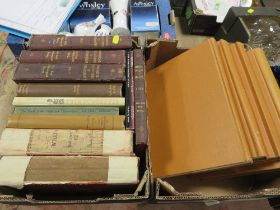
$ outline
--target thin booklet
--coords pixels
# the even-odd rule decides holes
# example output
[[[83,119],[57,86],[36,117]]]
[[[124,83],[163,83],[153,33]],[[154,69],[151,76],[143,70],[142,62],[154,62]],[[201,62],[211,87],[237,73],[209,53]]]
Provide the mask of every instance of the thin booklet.
[[[0,0],[0,30],[2,30],[26,38],[30,38],[30,34],[54,34],[58,33],[60,29],[63,25],[68,19],[79,4],[81,0],[19,0]]]

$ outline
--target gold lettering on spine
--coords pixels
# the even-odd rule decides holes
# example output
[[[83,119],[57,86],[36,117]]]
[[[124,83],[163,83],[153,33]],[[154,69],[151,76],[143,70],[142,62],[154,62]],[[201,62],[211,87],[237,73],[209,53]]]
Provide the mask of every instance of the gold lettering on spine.
[[[50,60],[52,63],[54,60],[55,51],[51,51]]]
[[[96,51],[93,51],[93,63],[97,63],[97,58]]]
[[[84,43],[84,38],[80,38],[79,43],[82,44]]]
[[[59,55],[60,55],[59,51],[56,51],[55,58],[56,61],[60,60],[59,59]]]
[[[97,37],[95,37],[97,36],[93,37],[93,45],[96,46],[97,46]]]
[[[85,51],[85,63],[87,63],[88,65],[89,61],[89,51]]]
[[[109,40],[107,39],[109,39],[107,35],[105,38],[105,46],[108,46],[109,44]]]
[[[84,64],[83,66],[82,73],[82,78],[83,80],[87,80],[87,73],[88,65]]]
[[[50,55],[52,54],[48,51],[45,56],[45,57],[49,62],[50,59]]]
[[[78,84],[74,84],[73,87],[73,93],[78,96],[80,95],[80,85]]]
[[[100,51],[102,50],[98,51],[98,61],[96,62],[101,63],[102,61],[102,51]]]
[[[90,71],[90,77],[91,79],[95,79],[96,77],[96,65],[92,65]]]
[[[105,41],[103,35],[101,38],[100,36],[101,42],[101,46],[104,47],[105,45]]]
[[[69,50],[66,55],[66,59],[69,60],[71,59],[72,51],[69,52]]]
[[[56,65],[43,65],[42,72],[42,74],[46,77],[44,78],[48,78],[52,76],[53,76],[54,71],[53,70],[55,66]]]
[[[97,65],[96,68],[96,76],[95,74],[96,79],[100,78],[100,65]]]

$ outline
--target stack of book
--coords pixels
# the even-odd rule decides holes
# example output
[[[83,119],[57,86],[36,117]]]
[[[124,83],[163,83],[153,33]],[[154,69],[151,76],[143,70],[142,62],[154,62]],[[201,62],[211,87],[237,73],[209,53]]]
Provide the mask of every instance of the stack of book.
[[[17,95],[13,101],[15,109],[13,114],[9,117],[7,125],[0,139],[0,155],[4,157],[0,158],[0,185],[21,188],[28,186],[43,185],[62,185],[66,183],[73,186],[110,184],[111,185],[134,185],[138,183],[138,166],[139,158],[134,154],[134,135],[135,125],[139,124],[135,117],[134,107],[144,99],[144,83],[143,76],[139,78],[135,77],[135,85],[140,78],[140,88],[134,87],[134,71],[143,75],[144,71],[143,53],[139,50],[132,51],[132,41],[130,37],[69,37],[49,35],[36,35],[31,40],[29,50],[23,51],[20,57],[20,61],[14,75],[14,81],[18,84]],[[133,60],[134,54],[141,58],[140,65],[133,67]],[[145,144],[143,139],[135,149],[143,150]],[[13,170],[9,170],[9,166],[20,166]],[[139,97],[134,97],[134,93],[140,90]],[[137,134],[135,140],[139,139]]]
[[[176,175],[209,172],[207,176],[237,176],[261,173],[280,169],[280,95],[279,88],[271,70],[266,57],[262,49],[246,49],[244,44],[236,43],[232,44],[222,40],[217,42],[213,39],[208,39],[203,43],[163,64],[147,73],[147,95],[149,103],[149,135],[151,142],[151,157],[153,168],[153,174],[157,177],[175,176]]]

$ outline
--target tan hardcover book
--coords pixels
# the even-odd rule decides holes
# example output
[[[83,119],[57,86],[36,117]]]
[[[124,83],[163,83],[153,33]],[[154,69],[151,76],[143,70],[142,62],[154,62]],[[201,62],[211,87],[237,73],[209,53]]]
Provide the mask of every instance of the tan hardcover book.
[[[0,186],[10,187],[20,189],[30,187],[40,186],[42,191],[43,190],[42,186],[48,185],[61,187],[65,186],[72,187],[79,187],[81,188],[90,186],[122,185],[133,185],[138,183],[138,157],[124,157],[120,156],[118,157],[114,156],[104,157],[56,157],[51,156],[39,157],[17,156],[4,156],[0,158]]]
[[[100,106],[119,107],[123,107],[125,104],[125,98],[123,97],[15,97],[13,101],[13,105],[16,106]]]
[[[84,129],[107,130],[124,130],[125,128],[124,121],[126,116],[112,115],[106,115],[102,116],[96,115],[79,115],[75,116],[69,115],[45,115],[13,114],[8,118],[8,122],[6,127],[11,128],[39,128],[43,129],[47,128],[52,129]]]
[[[103,130],[81,130],[59,129],[22,129],[6,128],[3,132],[0,139],[0,155],[73,155],[129,155],[133,154],[133,131]]]
[[[237,58],[232,55],[230,48],[228,43],[222,40],[218,44],[224,54],[226,60],[228,64],[228,69],[224,71],[226,71],[228,75],[228,79],[232,81],[232,88],[236,94],[236,98],[235,98],[239,112],[240,119],[243,118],[243,130],[247,133],[246,137],[250,143],[250,147],[254,149],[255,153],[253,156],[254,159],[262,159],[268,156],[264,147],[256,121],[255,122],[253,111],[251,107],[245,90],[238,73],[237,68],[240,68],[236,63]]]
[[[151,158],[153,166],[153,174],[157,177],[172,176],[180,174],[191,173],[243,165],[252,163],[252,157],[248,152],[248,148],[244,148],[244,141],[240,134],[240,128],[236,122],[237,118],[234,113],[224,83],[225,78],[222,78],[216,56],[213,45],[217,45],[214,39],[210,39],[196,47],[170,60],[156,68],[147,72],[147,93],[149,108],[148,112],[149,122],[149,136],[151,143]],[[201,62],[201,55],[203,54],[203,62]]]
[[[234,60],[238,68],[236,68],[237,72],[238,75],[239,73],[240,80],[242,83],[246,94],[248,98],[248,101],[253,112],[255,122],[257,123],[257,130],[261,133],[259,133],[261,137],[264,148],[269,158],[270,157],[274,157],[278,155],[274,152],[274,151],[270,141],[266,141],[269,137],[266,130],[264,123],[263,123],[261,114],[258,108],[258,105],[256,101],[254,96],[254,92],[253,88],[250,84],[248,76],[245,71],[246,65],[241,54],[239,54],[236,44],[231,44],[230,47],[231,52],[235,60]],[[245,50],[243,46],[243,51],[245,54]]]

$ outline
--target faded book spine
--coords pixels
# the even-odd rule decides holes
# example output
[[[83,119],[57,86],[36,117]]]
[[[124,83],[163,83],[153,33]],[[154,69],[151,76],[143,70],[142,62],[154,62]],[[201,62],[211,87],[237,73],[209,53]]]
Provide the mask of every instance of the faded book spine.
[[[74,36],[52,35],[33,35],[30,40],[29,47],[30,50],[84,50],[89,49],[87,50],[108,49],[132,49],[132,38],[129,36]]]
[[[22,51],[21,55],[20,56],[20,62],[23,63],[47,63],[58,64],[67,63],[72,64],[77,63],[92,64],[96,64],[100,63],[105,64],[125,64],[125,52],[124,50],[104,51],[98,50],[100,51],[68,51],[62,50],[64,51]]]
[[[136,152],[139,153],[143,152],[146,146],[148,137],[147,130],[147,118],[146,103],[145,70],[145,63],[143,53],[143,51],[139,49],[135,49],[137,50],[134,50],[134,70],[135,92],[135,126],[136,148]]]
[[[125,98],[121,97],[15,97],[13,101],[13,105],[16,106],[93,106],[124,107],[125,105]]]
[[[49,115],[119,115],[119,108],[117,107],[78,107],[80,106],[74,107],[51,107],[47,106],[43,107],[30,106],[32,107],[26,106],[17,106],[19,107],[15,107],[14,114],[37,114],[44,115],[42,114]]]
[[[18,83],[19,82],[80,82],[121,82],[125,81],[125,65],[121,64],[26,64],[20,63],[17,68],[14,75],[13,80]]]
[[[95,115],[96,116],[86,115],[82,116],[60,115],[31,115],[23,114],[25,115],[18,114],[14,114],[9,116],[7,125],[5,126],[8,128],[15,128],[38,129],[83,129],[106,130],[124,130],[125,128],[124,124],[125,116],[108,116],[110,115],[105,116],[101,116]]]
[[[105,130],[82,130],[60,129],[27,129],[5,128],[0,139],[0,154],[3,155],[133,155],[133,136],[132,132],[123,130],[119,131]]]
[[[19,83],[17,89],[17,96],[20,97],[122,97],[122,83]]]

